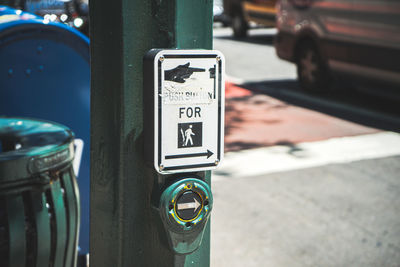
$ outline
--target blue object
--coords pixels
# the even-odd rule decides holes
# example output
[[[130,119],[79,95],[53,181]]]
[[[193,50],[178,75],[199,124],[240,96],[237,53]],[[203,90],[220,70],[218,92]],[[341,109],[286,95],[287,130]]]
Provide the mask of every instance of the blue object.
[[[81,254],[89,253],[89,221],[90,165],[90,77],[89,44],[88,38],[76,30],[61,23],[55,23],[47,21],[35,15],[6,7],[0,5],[0,115],[36,118],[50,120],[66,125],[74,132],[77,139],[81,139],[84,144],[78,178],[81,200],[81,225],[79,245]]]

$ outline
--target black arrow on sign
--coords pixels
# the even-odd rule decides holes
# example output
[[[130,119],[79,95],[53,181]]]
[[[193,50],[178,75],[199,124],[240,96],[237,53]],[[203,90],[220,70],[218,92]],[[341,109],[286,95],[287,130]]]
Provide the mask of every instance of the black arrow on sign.
[[[173,155],[169,155],[165,156],[165,159],[172,159],[181,158],[196,157],[207,156],[207,159],[214,154],[214,153],[209,150],[206,151],[208,152],[202,153],[197,153],[187,154]]]

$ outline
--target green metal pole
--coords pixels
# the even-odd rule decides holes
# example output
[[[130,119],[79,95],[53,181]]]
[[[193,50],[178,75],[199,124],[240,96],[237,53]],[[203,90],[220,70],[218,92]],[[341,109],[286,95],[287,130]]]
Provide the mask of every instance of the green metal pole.
[[[208,225],[200,248],[192,254],[184,256],[174,254],[166,245],[161,234],[163,230],[158,218],[153,211],[152,198],[157,197],[157,182],[169,178],[159,176],[152,168],[145,165],[143,157],[144,146],[143,141],[143,75],[142,62],[144,54],[152,48],[212,49],[212,0],[116,0],[114,1],[90,1],[91,77],[91,199],[90,266],[117,266],[209,266],[210,252],[210,229]],[[210,183],[210,172],[196,173]]]

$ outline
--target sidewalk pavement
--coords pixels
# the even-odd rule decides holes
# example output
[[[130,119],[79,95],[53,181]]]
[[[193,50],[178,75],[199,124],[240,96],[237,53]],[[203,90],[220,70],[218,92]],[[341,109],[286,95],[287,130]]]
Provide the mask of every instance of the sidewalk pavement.
[[[378,132],[379,130],[363,126],[314,111],[299,107],[293,106],[264,94],[256,94],[244,88],[239,87],[232,83],[226,82],[225,134],[225,149],[227,152],[273,145],[284,144],[288,145],[297,143],[324,140],[335,137],[352,136]]]
[[[232,84],[227,84],[226,139],[226,157],[220,168],[213,172],[212,183],[214,206],[211,221],[211,266],[250,267],[257,266],[400,266],[400,178],[400,135],[362,126],[309,110],[292,106],[265,95],[258,95]]]

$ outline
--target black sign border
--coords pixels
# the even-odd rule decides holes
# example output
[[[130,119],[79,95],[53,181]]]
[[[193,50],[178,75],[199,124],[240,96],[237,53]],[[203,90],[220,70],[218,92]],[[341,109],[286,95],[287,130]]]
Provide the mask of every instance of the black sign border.
[[[221,121],[222,119],[222,105],[221,101],[223,96],[221,95],[222,87],[222,59],[218,63],[218,96],[219,94],[218,103],[218,123],[217,158],[219,162],[221,159],[221,142],[223,138],[221,135],[222,129]],[[162,76],[161,72],[162,62],[158,60],[158,166],[162,165],[161,164],[161,146],[161,141],[162,125],[161,121],[162,115],[162,100],[161,96],[162,92]],[[216,58],[219,56],[216,54],[186,54],[184,55],[170,54],[161,55],[166,59],[177,58],[184,58],[189,60],[199,58]],[[164,171],[181,170],[188,169],[193,169],[209,167],[216,167],[215,163],[202,163],[204,164],[185,165],[165,167],[161,170]]]

